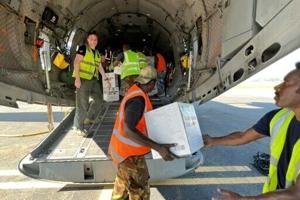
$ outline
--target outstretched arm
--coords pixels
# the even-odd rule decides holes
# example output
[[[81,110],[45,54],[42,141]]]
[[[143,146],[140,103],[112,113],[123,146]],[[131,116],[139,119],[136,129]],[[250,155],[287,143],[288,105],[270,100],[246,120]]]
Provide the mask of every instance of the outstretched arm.
[[[107,76],[106,75],[102,65],[100,61],[99,67],[99,71],[103,79],[103,80],[107,82],[109,88],[111,88],[111,83]]]
[[[204,142],[205,146],[210,147],[208,146],[223,145],[233,146],[236,145],[246,144],[248,143],[261,138],[265,136],[261,134],[256,131],[252,128],[250,128],[243,132],[234,132],[228,135],[220,137],[212,137],[208,135],[204,135]]]
[[[101,63],[101,61],[98,68],[100,73],[104,80],[108,80],[107,79],[105,72]]]
[[[147,146],[157,151],[161,155],[164,160],[169,161],[174,159],[178,157],[170,151],[170,147],[172,147],[176,145],[174,144],[161,144],[157,143],[144,135],[141,133],[135,128],[130,128],[125,122],[125,131],[130,139],[139,144],[145,146]]]
[[[295,185],[287,189],[270,192],[256,196],[250,196],[246,197],[241,196],[238,194],[231,191],[219,189],[218,191],[220,195],[219,197],[214,197],[211,199],[216,200],[284,200],[299,200],[300,198],[300,177],[299,175],[297,179]]]

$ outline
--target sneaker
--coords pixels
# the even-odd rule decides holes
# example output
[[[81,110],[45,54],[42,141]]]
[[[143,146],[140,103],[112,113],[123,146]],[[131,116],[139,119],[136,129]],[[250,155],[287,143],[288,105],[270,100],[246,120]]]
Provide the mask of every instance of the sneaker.
[[[75,128],[73,129],[75,133],[79,136],[87,137],[89,135],[88,131],[84,129],[83,130],[81,129]]]
[[[87,118],[84,120],[84,125],[85,125],[99,124],[100,122],[100,120],[98,119],[94,119],[96,120]]]
[[[95,123],[95,120],[89,119],[90,118],[85,118],[83,124],[86,125],[90,125]]]

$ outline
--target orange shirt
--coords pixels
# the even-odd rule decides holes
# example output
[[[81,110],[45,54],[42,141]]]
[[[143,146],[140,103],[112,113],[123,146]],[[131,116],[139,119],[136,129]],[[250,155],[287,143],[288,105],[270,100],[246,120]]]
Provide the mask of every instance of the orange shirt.
[[[166,62],[163,56],[161,55],[163,54],[158,53],[156,54],[157,60],[157,62],[156,69],[158,73],[165,71],[166,71]]]

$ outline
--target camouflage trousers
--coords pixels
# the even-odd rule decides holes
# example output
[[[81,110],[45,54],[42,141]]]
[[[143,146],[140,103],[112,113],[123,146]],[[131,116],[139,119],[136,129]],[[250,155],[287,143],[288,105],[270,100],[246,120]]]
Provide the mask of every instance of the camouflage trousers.
[[[119,165],[117,174],[112,195],[112,200],[124,200],[128,199],[133,200],[149,200],[150,198],[149,174],[148,170],[144,156],[134,156],[128,158]]]

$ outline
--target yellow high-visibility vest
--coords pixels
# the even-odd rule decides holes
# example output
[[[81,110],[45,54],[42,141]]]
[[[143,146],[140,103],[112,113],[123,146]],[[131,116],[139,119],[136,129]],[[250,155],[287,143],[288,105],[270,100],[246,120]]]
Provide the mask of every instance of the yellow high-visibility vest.
[[[141,68],[147,67],[149,65],[147,57],[142,53],[140,52],[136,53],[138,54],[138,60],[140,69]]]
[[[139,75],[140,73],[140,69],[138,59],[138,55],[137,53],[132,51],[133,50],[128,50],[124,52],[124,61],[121,66],[121,79],[123,79],[129,76],[135,75]]]
[[[282,109],[276,113],[269,124],[270,128],[270,134],[271,138],[270,151],[271,152],[270,161],[269,173],[268,178],[264,185],[263,189],[263,193],[271,192],[276,190],[278,182],[278,163],[285,143],[287,134],[288,128],[295,114],[294,112],[288,109]],[[300,139],[298,139],[293,148],[291,157],[286,175],[286,179],[285,188],[289,188],[291,186],[295,184],[297,178],[300,173]]]
[[[94,77],[97,77],[95,78],[99,79],[98,68],[101,61],[101,57],[99,52],[97,51],[99,50],[95,50],[95,56],[91,48],[87,47],[86,49],[86,53],[81,62],[80,63],[80,78],[87,79],[85,80],[90,80]],[[75,77],[75,69],[72,76]]]

